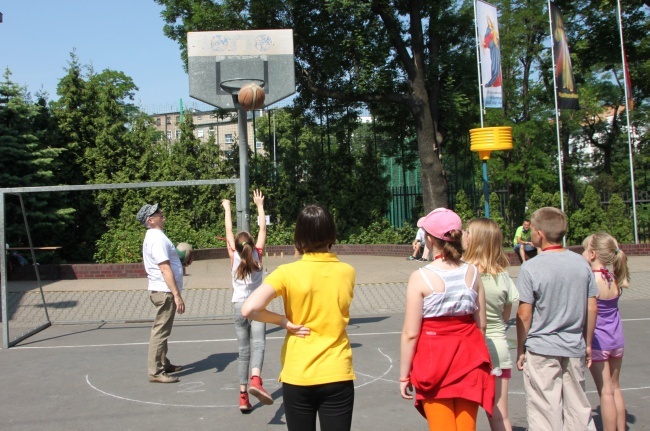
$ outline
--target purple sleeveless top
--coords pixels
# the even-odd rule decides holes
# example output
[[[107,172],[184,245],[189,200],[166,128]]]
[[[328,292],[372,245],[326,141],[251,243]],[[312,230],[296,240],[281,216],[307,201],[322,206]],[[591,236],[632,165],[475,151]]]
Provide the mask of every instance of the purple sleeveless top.
[[[618,301],[620,297],[616,297],[611,299],[605,300],[597,299],[598,311],[598,315],[592,345],[592,350],[611,350],[624,347],[624,337],[622,324],[618,308]]]

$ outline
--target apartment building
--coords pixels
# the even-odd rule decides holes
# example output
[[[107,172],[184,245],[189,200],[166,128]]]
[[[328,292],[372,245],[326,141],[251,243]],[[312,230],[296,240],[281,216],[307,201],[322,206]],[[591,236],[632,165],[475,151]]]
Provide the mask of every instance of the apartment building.
[[[211,136],[214,136],[215,143],[220,146],[221,150],[228,154],[232,151],[233,144],[239,141],[238,137],[239,133],[237,116],[235,112],[229,112],[222,116],[216,115],[214,111],[203,111],[191,110],[183,112],[183,115],[192,115],[194,127],[194,136],[204,142],[208,142]],[[171,142],[180,138],[181,134],[180,123],[181,125],[181,113],[177,111],[151,115],[154,121],[154,126],[164,139]],[[247,123],[248,143],[251,151],[263,154],[265,153],[261,139],[254,140],[253,115],[253,110],[247,113]],[[255,111],[255,117],[257,122],[264,111]]]

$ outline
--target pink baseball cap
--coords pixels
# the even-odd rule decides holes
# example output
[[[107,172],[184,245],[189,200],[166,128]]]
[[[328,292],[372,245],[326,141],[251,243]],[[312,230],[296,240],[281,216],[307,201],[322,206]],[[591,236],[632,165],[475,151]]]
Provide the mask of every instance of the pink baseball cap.
[[[424,217],[420,218],[416,226],[423,228],[430,235],[445,241],[450,241],[451,239],[449,232],[453,230],[462,230],[462,222],[459,216],[454,212],[446,208],[437,208]]]

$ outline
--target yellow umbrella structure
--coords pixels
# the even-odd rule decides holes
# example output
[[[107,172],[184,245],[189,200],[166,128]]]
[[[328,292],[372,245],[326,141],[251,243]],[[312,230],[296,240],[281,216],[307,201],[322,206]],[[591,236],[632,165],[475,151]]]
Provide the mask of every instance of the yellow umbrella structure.
[[[513,148],[512,137],[512,127],[506,126],[493,127],[470,129],[470,135],[471,151],[479,153],[479,157],[482,161],[484,189],[484,200],[485,216],[490,217],[489,204],[489,190],[488,181],[487,160],[489,160],[492,151],[503,150],[510,150]]]

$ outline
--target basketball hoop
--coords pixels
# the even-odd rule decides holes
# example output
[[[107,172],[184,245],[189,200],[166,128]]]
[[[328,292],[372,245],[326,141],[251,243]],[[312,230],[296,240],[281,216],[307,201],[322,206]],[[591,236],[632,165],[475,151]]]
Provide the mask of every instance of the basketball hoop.
[[[260,79],[237,78],[221,81],[220,86],[223,90],[233,95],[237,95],[240,89],[245,85],[251,83],[255,84],[262,88],[265,86],[265,81]]]

